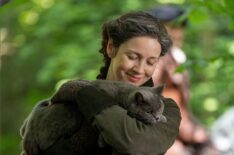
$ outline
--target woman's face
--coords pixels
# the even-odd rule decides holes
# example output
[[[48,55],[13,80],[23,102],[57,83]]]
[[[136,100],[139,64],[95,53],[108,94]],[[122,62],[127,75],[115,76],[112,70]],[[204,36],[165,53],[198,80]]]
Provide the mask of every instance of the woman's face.
[[[131,39],[120,45],[119,49],[114,49],[112,45],[112,43],[108,43],[107,51],[108,55],[111,59],[111,63],[107,74],[107,80],[120,81],[133,84],[134,85],[139,86],[143,84],[150,79],[154,71],[161,52],[161,46],[158,41],[159,40],[149,37],[144,36],[142,37],[135,37]]]

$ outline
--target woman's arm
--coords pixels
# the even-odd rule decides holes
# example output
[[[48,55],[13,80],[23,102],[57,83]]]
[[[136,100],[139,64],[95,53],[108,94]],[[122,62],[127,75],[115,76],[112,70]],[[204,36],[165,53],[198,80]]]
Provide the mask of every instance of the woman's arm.
[[[78,105],[80,107],[82,114],[83,112],[90,121],[92,117],[93,119],[92,123],[100,132],[101,136],[103,136],[104,140],[116,150],[121,153],[127,153],[136,154],[133,152],[143,152],[150,153],[158,154],[166,152],[168,148],[172,145],[178,133],[179,129],[179,125],[181,120],[180,113],[178,107],[174,101],[170,99],[164,99],[165,107],[164,114],[167,118],[167,123],[159,123],[155,125],[147,125],[127,115],[127,111],[114,103],[115,102],[104,93],[92,87],[88,87],[79,92],[77,97],[79,101]],[[104,106],[107,101],[108,103]],[[92,105],[94,106],[92,109]],[[96,98],[93,97],[96,96]]]

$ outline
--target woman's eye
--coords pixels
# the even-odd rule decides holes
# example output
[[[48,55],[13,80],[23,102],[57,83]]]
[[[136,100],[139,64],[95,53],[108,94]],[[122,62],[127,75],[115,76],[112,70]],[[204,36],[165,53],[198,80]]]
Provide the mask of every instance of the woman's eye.
[[[148,65],[152,66],[156,64],[157,64],[158,60],[159,59],[151,59],[147,61]]]
[[[148,61],[148,65],[152,66],[156,64],[158,62],[156,61]]]
[[[138,57],[135,55],[128,55],[128,58],[131,60],[136,60]]]

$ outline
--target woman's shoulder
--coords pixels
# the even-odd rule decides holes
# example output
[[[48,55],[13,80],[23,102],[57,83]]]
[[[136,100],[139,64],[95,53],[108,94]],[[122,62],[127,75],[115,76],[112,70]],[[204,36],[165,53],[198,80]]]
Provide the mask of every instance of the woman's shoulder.
[[[181,120],[181,115],[180,110],[177,104],[173,99],[169,98],[164,98],[163,96],[164,107],[165,106],[163,115],[164,114],[166,116],[167,120],[172,120],[174,123],[173,124],[175,123],[179,125]]]
[[[163,97],[162,99],[165,105],[165,106],[178,108],[179,110],[179,108],[176,102],[171,98]]]

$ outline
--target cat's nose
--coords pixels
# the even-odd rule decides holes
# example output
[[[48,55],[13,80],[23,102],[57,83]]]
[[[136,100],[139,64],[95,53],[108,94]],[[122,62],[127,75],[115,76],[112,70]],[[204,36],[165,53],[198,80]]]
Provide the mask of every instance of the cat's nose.
[[[161,116],[156,116],[155,120],[156,118],[156,121],[160,121]]]
[[[167,120],[165,116],[161,115],[160,116],[156,116],[155,118],[157,122],[167,122]]]

